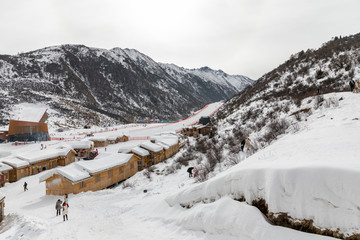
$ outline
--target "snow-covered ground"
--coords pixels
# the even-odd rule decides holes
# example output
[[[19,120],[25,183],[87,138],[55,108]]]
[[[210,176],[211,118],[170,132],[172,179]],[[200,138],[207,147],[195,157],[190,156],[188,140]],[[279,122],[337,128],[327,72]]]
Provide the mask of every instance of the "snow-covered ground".
[[[334,99],[345,98],[335,107],[317,109],[313,114],[300,124],[300,130],[296,133],[282,136],[270,146],[256,153],[244,161],[204,183],[195,183],[193,178],[189,178],[185,167],[172,174],[166,175],[164,169],[173,163],[173,158],[157,165],[149,180],[141,171],[128,180],[127,188],[120,187],[94,192],[88,192],[69,196],[69,221],[63,222],[62,217],[56,217],[55,202],[63,196],[45,196],[45,182],[39,183],[39,179],[44,173],[24,178],[15,183],[7,184],[0,191],[6,198],[6,218],[0,226],[0,239],[165,239],[208,239],[212,240],[235,239],[278,240],[329,239],[333,238],[310,234],[272,225],[266,220],[259,210],[243,202],[236,201],[231,198],[244,196],[248,202],[259,197],[265,199],[269,205],[269,210],[273,212],[285,212],[297,219],[309,218],[313,220],[315,225],[322,228],[338,228],[345,233],[360,232],[360,200],[360,191],[357,186],[360,179],[360,167],[356,149],[360,132],[360,94],[342,93],[333,95]],[[14,146],[7,144],[0,144],[0,157],[25,151],[38,150],[40,143],[23,146]],[[159,124],[154,128],[139,126],[128,133],[135,133],[139,136],[146,136],[164,131],[175,131]],[[120,144],[107,146],[107,152],[117,152]],[[190,204],[194,206],[189,209],[180,207],[179,203]],[[25,180],[28,184],[28,191],[24,192],[22,186]],[[179,122],[177,127],[191,123],[192,119],[188,123]],[[54,147],[57,142],[49,142],[49,148]],[[105,153],[105,148],[99,148],[100,153]]]

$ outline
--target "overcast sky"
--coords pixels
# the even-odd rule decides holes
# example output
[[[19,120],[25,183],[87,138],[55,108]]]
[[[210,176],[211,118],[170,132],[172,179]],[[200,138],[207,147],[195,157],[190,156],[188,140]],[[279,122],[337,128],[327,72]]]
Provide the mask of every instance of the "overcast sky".
[[[111,49],[115,47],[136,49],[158,62],[171,63],[187,68],[198,68],[204,66],[222,70],[230,74],[240,74],[255,79],[270,71],[288,59],[291,54],[310,48],[317,48],[334,36],[355,34],[360,32],[360,0],[0,0],[0,54],[15,54],[45,47],[63,44],[83,44],[90,47]]]

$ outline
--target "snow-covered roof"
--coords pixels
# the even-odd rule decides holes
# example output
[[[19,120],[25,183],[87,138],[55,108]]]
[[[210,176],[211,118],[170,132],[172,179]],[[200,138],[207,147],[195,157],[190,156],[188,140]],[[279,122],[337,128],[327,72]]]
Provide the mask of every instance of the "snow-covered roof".
[[[144,148],[153,152],[158,152],[164,149],[163,148],[163,147],[157,144],[155,144],[149,141],[144,141],[146,142],[142,142],[140,145],[140,147]]]
[[[75,163],[82,167],[91,174],[93,174],[108,169],[125,164],[130,160],[133,155],[133,154],[116,153],[111,155],[101,158],[101,156],[92,161],[85,161],[77,162]]]
[[[162,143],[167,145],[170,146],[170,147],[178,144],[178,138],[164,138],[160,140],[159,143]]]
[[[4,163],[1,163],[0,161],[0,172],[12,170],[13,168],[10,166]]]
[[[167,149],[171,148],[169,146],[161,142],[157,142],[156,144],[162,147],[167,150]]]
[[[128,136],[127,137],[129,136],[125,134],[119,134],[121,135],[118,134],[116,135],[111,135],[106,137],[106,139],[113,141],[114,141],[118,138],[120,138],[124,136]]]
[[[47,106],[43,105],[27,103],[23,103],[21,104],[15,105],[13,109],[13,114],[12,119],[15,120],[25,121],[34,122],[39,122],[46,111],[47,110]]]
[[[145,157],[143,156],[147,156],[151,154],[146,150],[140,147],[135,147],[131,149],[132,152],[136,154]]]
[[[88,140],[92,141],[105,142],[107,139],[103,137],[93,137],[88,139]]]
[[[110,141],[114,141],[118,138],[120,137],[116,135],[110,135],[112,136],[107,136],[106,139]]]
[[[163,135],[159,136],[155,136],[151,137],[151,140],[154,140],[156,144],[157,144],[161,143],[171,147],[172,146],[176,145],[178,142],[178,137],[173,135]]]
[[[22,160],[16,157],[15,157],[11,156],[13,157],[2,158],[1,160],[2,162],[7,164],[13,167],[18,168],[29,166],[29,162]]]
[[[132,148],[140,146],[140,143],[141,145],[142,141],[127,141],[129,142],[124,142],[117,144],[119,145],[118,152],[121,153],[129,153],[132,149]]]
[[[73,149],[69,147],[63,147],[65,148],[49,149],[40,150],[29,152],[31,153],[26,153],[18,154],[17,157],[22,160],[28,161],[29,163],[33,163],[49,159],[53,159],[61,156],[65,156],[71,151],[73,151]]]
[[[74,149],[88,149],[90,148],[95,144],[91,141],[87,140],[84,140],[80,141],[70,141],[65,143],[67,144],[73,148]]]
[[[39,178],[40,182],[44,181],[49,178],[56,174],[60,175],[68,179],[73,182],[77,182],[85,179],[90,177],[91,176],[88,171],[87,171],[81,166],[76,163],[74,163],[63,167],[59,167],[55,169],[48,171]]]

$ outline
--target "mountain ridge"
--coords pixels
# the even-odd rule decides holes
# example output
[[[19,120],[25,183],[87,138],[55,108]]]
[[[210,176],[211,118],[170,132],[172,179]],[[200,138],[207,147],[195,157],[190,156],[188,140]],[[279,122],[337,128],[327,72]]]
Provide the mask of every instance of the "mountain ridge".
[[[234,95],[253,82],[250,78],[239,75],[228,75],[219,70],[192,70],[179,67],[174,64],[167,64],[155,62],[152,58],[134,49],[113,48],[109,50],[89,47],[82,45],[67,45],[52,46],[16,55],[0,55],[0,83],[3,87],[0,92],[0,96],[4,99],[0,113],[2,124],[6,124],[10,117],[8,113],[13,105],[24,102],[48,104],[66,117],[68,121],[73,121],[78,126],[86,124],[101,125],[108,125],[147,119],[179,119],[209,103],[227,99]]]

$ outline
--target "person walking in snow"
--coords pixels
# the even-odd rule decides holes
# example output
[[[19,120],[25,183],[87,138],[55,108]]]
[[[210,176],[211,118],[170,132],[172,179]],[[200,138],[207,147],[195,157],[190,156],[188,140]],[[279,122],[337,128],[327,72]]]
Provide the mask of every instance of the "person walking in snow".
[[[244,149],[244,148],[246,141],[244,138],[241,142],[241,146],[240,144],[241,148],[241,151],[245,150]]]
[[[63,214],[62,212],[63,217],[63,221],[65,221],[65,219],[68,220],[68,206],[64,201],[63,206]]]
[[[245,142],[246,149],[249,150],[250,150],[251,147],[250,140],[248,137]]]
[[[351,93],[352,92],[353,92],[355,87],[355,83],[354,80],[351,79],[349,83]]]
[[[24,187],[24,191],[27,191],[28,190],[27,185],[27,183],[25,181],[23,187]]]
[[[64,203],[68,204],[66,205],[69,206],[68,201],[68,194],[65,194],[64,201]]]
[[[61,215],[62,202],[59,198],[56,203],[56,206],[55,206],[57,213],[56,211],[56,216]]]
[[[199,172],[196,168],[193,176],[194,176],[194,178],[198,176]]]
[[[189,177],[192,177],[192,170],[195,168],[193,167],[189,167],[187,170],[188,174],[189,172]]]

